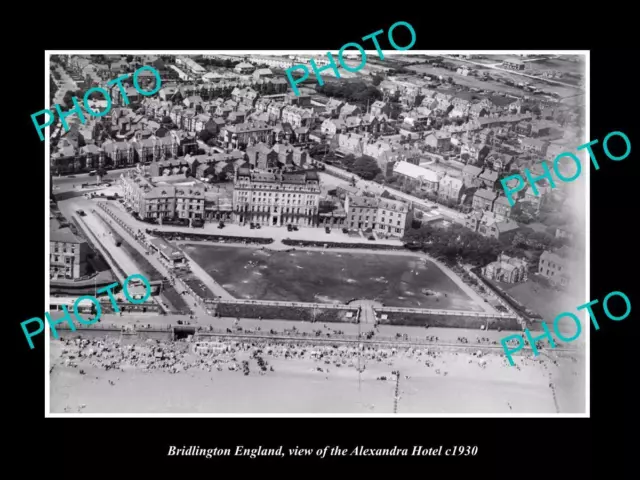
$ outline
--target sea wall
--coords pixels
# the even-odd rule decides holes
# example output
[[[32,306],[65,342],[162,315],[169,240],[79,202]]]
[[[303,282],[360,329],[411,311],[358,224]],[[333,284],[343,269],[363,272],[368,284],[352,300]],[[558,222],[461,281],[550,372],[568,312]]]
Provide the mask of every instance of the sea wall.
[[[271,319],[277,319],[298,321],[323,322],[343,322],[352,323],[356,321],[358,308],[345,305],[320,305],[297,303],[289,305],[243,304],[220,301],[215,308],[215,313],[222,317],[256,318]],[[346,316],[351,311],[351,317]]]
[[[394,312],[379,311],[375,312],[381,324],[413,326],[421,326],[455,328],[480,329],[483,325],[487,330],[521,330],[520,324],[516,318],[512,317],[488,317],[477,315],[461,315],[452,314],[443,315],[428,313]]]

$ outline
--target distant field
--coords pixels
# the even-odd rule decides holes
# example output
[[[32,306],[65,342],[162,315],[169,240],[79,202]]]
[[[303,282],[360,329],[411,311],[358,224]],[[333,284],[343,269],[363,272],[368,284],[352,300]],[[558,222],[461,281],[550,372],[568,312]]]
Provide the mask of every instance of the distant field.
[[[510,295],[519,302],[542,316],[546,322],[551,322],[559,314],[563,312],[574,312],[577,306],[585,302],[576,303],[580,300],[570,298],[566,293],[555,290],[546,285],[546,281],[535,275],[531,275],[527,282],[515,284],[508,284],[500,282],[495,282],[501,287]]]
[[[583,60],[578,63],[574,63],[566,60],[552,59],[545,59],[543,60],[539,60],[528,62],[530,65],[530,69],[535,70],[547,70],[551,69],[566,73],[585,74],[585,64]]]
[[[498,92],[502,92],[522,97],[524,94],[523,90],[510,86],[504,84],[487,81],[482,81],[473,76],[464,76],[443,68],[436,67],[427,64],[406,67],[409,69],[415,71],[420,74],[426,74],[442,76],[446,79],[447,77],[451,76],[456,84],[466,86],[470,88],[477,88],[483,90],[488,90]],[[493,76],[500,72],[491,71],[489,74]],[[477,66],[466,64],[472,68]]]

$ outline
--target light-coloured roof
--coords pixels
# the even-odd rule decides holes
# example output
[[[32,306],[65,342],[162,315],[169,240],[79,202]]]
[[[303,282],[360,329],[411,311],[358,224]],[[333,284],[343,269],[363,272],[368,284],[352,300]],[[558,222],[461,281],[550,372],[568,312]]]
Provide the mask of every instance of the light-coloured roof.
[[[428,181],[433,182],[437,182],[439,181],[437,173],[431,170],[406,162],[402,161],[398,162],[394,165],[394,173],[398,173],[404,175],[417,179],[422,178]]]

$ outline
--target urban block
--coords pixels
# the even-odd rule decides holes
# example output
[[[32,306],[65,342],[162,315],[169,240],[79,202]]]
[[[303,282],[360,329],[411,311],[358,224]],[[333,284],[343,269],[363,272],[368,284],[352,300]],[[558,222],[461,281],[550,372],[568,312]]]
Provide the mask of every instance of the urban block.
[[[570,312],[563,312],[556,317],[553,322],[553,329],[558,339],[564,342],[571,342],[575,340],[580,336],[582,329],[578,316]],[[613,291],[606,296],[603,301],[603,310],[608,318],[615,321],[621,321],[628,317],[631,311],[631,303],[628,297],[623,292],[617,291]],[[514,334],[501,339],[501,343],[507,357],[511,366],[515,365],[511,355],[521,350],[524,346],[523,339],[521,334]],[[537,341],[547,338],[552,349],[556,347],[551,333],[546,323],[543,321],[542,326],[545,333],[536,337],[532,337],[531,332],[525,328],[525,334],[534,354],[534,357],[540,355],[536,346]],[[626,312],[620,316],[615,316],[611,314],[608,305],[609,300],[615,296],[621,297],[624,301],[626,306]],[[574,335],[570,337],[566,337],[560,332],[558,327],[560,320],[565,317],[571,318],[576,325],[576,331]],[[600,301],[596,299],[577,307],[576,310],[580,311],[586,309],[593,324],[596,330],[600,329],[594,313],[591,307]],[[510,349],[508,343],[511,340],[517,340],[518,344],[514,349]]]
[[[126,278],[122,286],[125,298],[132,304],[142,304],[151,296],[151,286],[149,281],[141,274],[133,274]],[[99,321],[102,312],[100,302],[96,297],[89,295],[85,295],[77,298],[74,304],[73,308],[76,319],[81,323],[85,325],[90,325]],[[43,332],[44,330],[44,323],[42,319],[38,317],[34,317],[21,323],[21,327],[30,346],[31,349],[35,348],[31,338]],[[58,335],[55,326],[66,321],[72,331],[76,330],[71,317],[66,307],[63,304],[62,308],[65,314],[61,319],[55,320],[51,319],[49,312],[45,312],[45,316],[48,322],[54,338],[58,339]],[[87,321],[82,318],[79,314],[78,307],[81,301],[86,299],[89,300],[95,305],[96,315],[94,319]],[[146,292],[142,299],[137,300],[132,297],[128,290],[128,283],[134,279],[140,279],[145,286]],[[112,291],[114,287],[118,287],[118,283],[115,282],[107,286],[97,290],[97,293],[107,293],[114,309],[116,313],[120,311]],[[29,332],[26,326],[31,323],[39,323],[38,329],[33,332]]]
[[[106,89],[99,87],[91,87],[85,94],[83,98],[84,108],[90,116],[99,117],[107,115],[111,109],[112,105],[112,101],[109,93]],[[153,95],[159,91],[161,87],[161,78],[159,72],[151,66],[145,65],[136,70],[133,74],[133,84],[135,89],[143,96],[149,96]],[[48,109],[44,109],[31,115],[32,120],[41,140],[44,141],[43,129],[53,124],[55,117],[55,113]],[[65,131],[69,131],[69,127],[65,119],[75,113],[83,125],[86,121],[77,98],[77,97],[73,96],[71,101],[75,107],[64,113],[60,108],[59,104],[54,105]],[[156,84],[154,89],[150,91],[143,90],[140,86],[138,80],[138,76],[143,70],[148,70],[152,72],[156,80]],[[98,92],[102,94],[107,102],[107,106],[105,110],[101,112],[96,112],[91,109],[88,103],[89,98],[93,92]],[[126,94],[126,90],[122,84],[122,81],[127,79],[130,75],[126,74],[110,81],[105,85],[110,86],[116,84],[120,89],[123,101],[126,106],[130,103]],[[36,118],[43,114],[49,117],[44,124],[39,124]]]
[[[340,65],[348,72],[356,72],[365,67],[367,58],[365,50],[360,44],[353,42],[349,42],[342,46],[339,51],[338,56]],[[396,50],[403,51],[411,49],[416,41],[416,34],[414,28],[407,22],[400,21],[393,24],[388,30],[387,35],[390,44]],[[301,94],[296,85],[306,80],[309,76],[309,69],[304,65],[294,65],[285,71],[294,92],[297,97]],[[333,69],[336,77],[341,78],[337,65],[331,53],[327,52],[329,63],[320,69],[312,58],[310,61],[311,66],[320,86],[325,85],[321,76],[321,72],[328,69]],[[408,46],[401,47],[394,41],[393,34],[394,29],[402,25],[408,29],[412,38]],[[359,50],[361,55],[361,62],[358,67],[353,68],[345,63],[343,57],[345,50],[350,47]],[[382,29],[361,38],[367,40],[371,39],[376,49],[380,59],[384,59],[384,54],[376,37],[384,33]],[[302,77],[296,80],[293,77],[291,71],[301,68],[304,72]]]
[[[553,162],[553,169],[558,179],[563,182],[568,183],[575,181],[580,176],[582,169],[579,158],[574,153],[568,152],[563,152],[556,156]],[[631,151],[631,144],[627,135],[622,132],[615,131],[608,134],[604,139],[602,144],[604,152],[609,159],[616,161],[621,161],[628,157]],[[512,198],[512,194],[524,189],[526,185],[525,179],[519,174],[514,174],[501,179],[501,183],[505,192],[506,197],[512,207],[516,204]],[[536,186],[536,182],[546,178],[551,188],[557,188],[547,164],[541,163],[544,173],[539,176],[533,176],[528,168],[524,170],[525,176],[535,196],[540,194]],[[623,155],[616,156],[611,153],[608,143],[610,139],[615,136],[621,137],[624,141],[626,145],[626,151]],[[558,168],[560,160],[566,157],[571,158],[576,166],[576,171],[573,176],[567,177],[562,174]],[[583,150],[587,150],[596,171],[601,168],[591,147],[600,142],[596,139],[577,147],[578,151]],[[509,181],[514,179],[518,181],[514,188],[508,186]]]

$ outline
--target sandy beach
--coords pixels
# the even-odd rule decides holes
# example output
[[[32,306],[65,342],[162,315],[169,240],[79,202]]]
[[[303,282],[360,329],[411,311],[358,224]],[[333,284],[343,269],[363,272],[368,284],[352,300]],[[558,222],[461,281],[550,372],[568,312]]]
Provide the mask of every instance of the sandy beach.
[[[217,343],[229,351],[222,353],[196,353],[193,343],[175,342],[138,341],[131,345],[117,344],[115,339],[51,341],[50,406],[53,413],[393,413],[397,377],[391,373],[399,370],[397,413],[584,413],[584,364],[569,357],[552,361],[543,357],[521,359],[518,368],[508,366],[505,359],[491,353],[480,358],[470,353],[437,352],[432,349],[380,349],[361,352],[361,363],[366,366],[359,379],[357,347],[320,347],[312,345],[285,346],[261,342],[251,345],[232,342]],[[262,373],[252,352],[256,349],[269,367]],[[153,359],[153,349],[163,349],[164,360]],[[250,373],[245,376],[240,365],[247,361]]]

